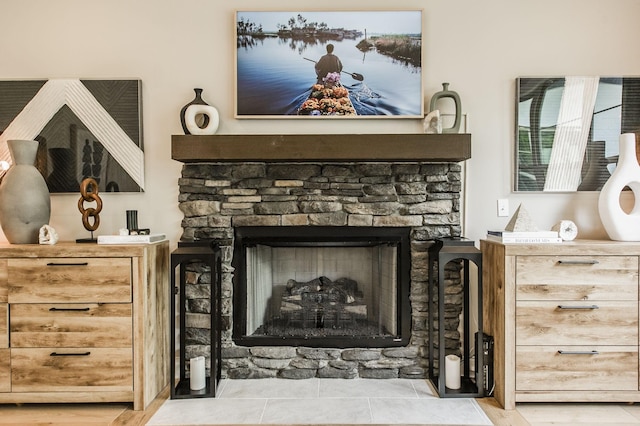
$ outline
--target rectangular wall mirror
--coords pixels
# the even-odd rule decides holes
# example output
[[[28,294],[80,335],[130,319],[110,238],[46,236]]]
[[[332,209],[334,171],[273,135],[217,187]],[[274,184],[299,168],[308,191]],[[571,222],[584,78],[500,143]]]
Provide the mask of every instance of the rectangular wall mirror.
[[[561,77],[525,77],[517,79],[516,131],[514,192],[553,192],[598,191],[609,177],[617,162],[619,134],[628,132],[640,134],[640,77],[565,76]]]

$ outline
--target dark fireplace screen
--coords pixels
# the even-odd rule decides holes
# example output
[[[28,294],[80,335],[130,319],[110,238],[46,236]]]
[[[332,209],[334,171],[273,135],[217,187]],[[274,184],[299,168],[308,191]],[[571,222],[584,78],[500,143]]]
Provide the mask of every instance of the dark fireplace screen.
[[[410,316],[409,297],[409,228],[353,227],[237,227],[235,231],[234,258],[234,341],[241,345],[299,345],[321,347],[376,347],[399,346],[408,344]]]

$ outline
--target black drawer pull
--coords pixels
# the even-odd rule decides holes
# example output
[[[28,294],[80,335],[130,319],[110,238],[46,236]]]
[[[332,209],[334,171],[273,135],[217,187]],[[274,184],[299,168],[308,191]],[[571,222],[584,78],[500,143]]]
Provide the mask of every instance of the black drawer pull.
[[[88,262],[69,263],[60,263],[50,262],[52,263],[48,263],[47,266],[88,266]]]
[[[559,260],[557,263],[561,265],[594,265],[599,263],[599,261],[597,260]]]
[[[559,310],[560,309],[571,310],[579,310],[581,309],[586,310],[599,309],[599,305],[580,305],[576,306],[564,305],[558,305]]]
[[[53,307],[48,310],[52,312],[56,312],[75,311],[73,312],[80,311],[89,311],[90,309],[89,307],[81,308],[59,308]]]
[[[599,355],[599,352],[595,350],[589,351],[568,351],[558,350],[558,354],[563,355]]]
[[[53,357],[68,356],[89,356],[91,352],[73,353],[61,353],[53,352],[49,355]]]

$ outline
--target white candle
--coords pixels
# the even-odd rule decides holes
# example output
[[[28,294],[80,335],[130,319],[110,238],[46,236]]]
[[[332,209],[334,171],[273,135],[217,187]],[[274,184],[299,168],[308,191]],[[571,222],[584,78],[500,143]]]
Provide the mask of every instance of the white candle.
[[[445,357],[445,386],[450,389],[459,389],[461,385],[460,364],[460,358],[454,354],[450,354]]]
[[[198,356],[190,359],[190,390],[201,390],[206,387],[205,372],[205,360],[204,356]]]

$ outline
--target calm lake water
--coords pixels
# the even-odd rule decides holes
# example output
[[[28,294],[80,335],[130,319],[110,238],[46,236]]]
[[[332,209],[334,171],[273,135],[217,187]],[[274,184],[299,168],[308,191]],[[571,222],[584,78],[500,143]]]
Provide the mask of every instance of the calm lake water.
[[[317,61],[326,51],[326,43],[276,38],[266,38],[238,47],[237,55],[237,115],[296,115],[299,107],[307,98],[316,79],[313,62],[303,59],[307,58]],[[359,40],[329,41],[335,45],[334,53],[343,61],[343,71],[361,74],[365,79],[361,82],[344,73],[341,74],[341,81],[348,90],[358,115],[423,116],[422,107],[421,68],[406,64],[373,51],[363,53],[355,47]]]

